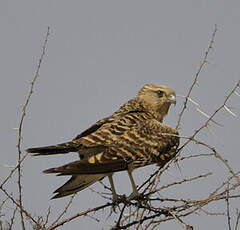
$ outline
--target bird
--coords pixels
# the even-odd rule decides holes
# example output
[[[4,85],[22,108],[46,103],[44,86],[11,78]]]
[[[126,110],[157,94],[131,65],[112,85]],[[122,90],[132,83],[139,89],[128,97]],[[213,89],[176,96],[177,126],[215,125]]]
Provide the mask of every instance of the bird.
[[[111,115],[98,121],[73,139],[71,141],[55,145],[27,149],[26,151],[34,156],[46,155],[64,154],[75,152],[79,154],[79,160],[61,166],[48,169],[42,172],[49,174],[54,173],[61,176],[72,176],[69,180],[55,191],[52,199],[64,197],[78,192],[101,180],[106,177],[108,177],[112,192],[112,200],[117,202],[118,198],[113,179],[114,172],[127,171],[133,191],[129,197],[134,198],[138,197],[139,193],[132,174],[133,170],[137,168],[153,164],[162,167],[176,155],[179,144],[179,135],[176,129],[163,123],[163,119],[167,114],[171,105],[176,103],[176,95],[174,90],[167,86],[154,84],[146,84],[138,93],[136,97],[123,104],[118,110]]]

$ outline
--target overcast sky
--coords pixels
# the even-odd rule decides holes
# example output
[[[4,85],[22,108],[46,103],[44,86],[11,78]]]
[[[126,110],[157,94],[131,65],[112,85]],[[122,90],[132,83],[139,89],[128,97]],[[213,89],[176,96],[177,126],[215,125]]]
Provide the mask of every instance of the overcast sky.
[[[239,79],[240,42],[240,0],[200,0],[196,1],[184,0],[179,1],[105,0],[66,1],[62,0],[0,0],[0,63],[1,139],[0,170],[2,179],[7,176],[11,166],[16,164],[17,154],[16,149],[17,133],[13,128],[18,127],[22,106],[24,102],[39,59],[47,26],[50,26],[50,34],[47,51],[25,119],[23,133],[23,148],[60,143],[71,139],[99,119],[109,115],[129,99],[133,98],[141,87],[146,83],[165,84],[173,88],[178,95],[186,95],[205,52],[216,24],[218,29],[213,49],[209,56],[208,63],[200,75],[199,82],[192,95],[204,111],[210,114],[222,103],[229,91]],[[42,174],[42,170],[77,159],[73,153],[67,156],[28,158],[24,161],[23,180],[24,207],[36,216],[45,215],[49,205],[56,210],[60,210],[67,203],[68,198],[50,201],[51,193],[67,179]],[[179,187],[171,191],[170,196],[175,197],[201,198],[211,188],[218,186],[227,172],[221,164],[210,158],[206,158],[181,165],[181,172],[174,166],[164,175],[163,183],[212,171],[216,173],[204,182],[199,182],[189,187]],[[205,132],[199,137],[216,147],[220,152],[233,166],[235,170],[239,169],[239,119],[224,111],[217,118],[223,127],[210,126],[218,137],[218,141],[209,132]],[[88,189],[87,189],[77,195],[68,216],[106,202]],[[114,219],[107,219],[108,211],[96,215],[101,219],[100,224],[89,218],[80,218],[58,229],[79,229],[79,224],[84,229],[108,229]],[[190,135],[207,119],[196,111],[196,106],[190,105],[185,114],[180,131],[183,136]],[[185,219],[197,229],[226,229],[226,217],[207,217],[203,214]],[[119,194],[129,194],[131,189],[126,173],[120,173],[113,178],[118,181],[116,186]],[[184,99],[178,96],[178,104],[170,110],[165,122],[170,125],[175,126]],[[145,169],[136,170],[134,174],[138,185],[156,168],[149,167]],[[239,106],[239,97],[233,96],[229,105],[236,114],[240,115]],[[163,224],[161,229],[181,229],[177,223]],[[15,191],[16,184],[10,182],[7,188],[11,191]],[[185,155],[199,153],[197,147],[195,152],[184,151]],[[239,207],[239,203],[235,202],[233,208]],[[102,187],[96,184],[93,188],[99,189]],[[4,195],[0,192],[0,200],[4,199]],[[210,211],[215,209],[211,206]]]

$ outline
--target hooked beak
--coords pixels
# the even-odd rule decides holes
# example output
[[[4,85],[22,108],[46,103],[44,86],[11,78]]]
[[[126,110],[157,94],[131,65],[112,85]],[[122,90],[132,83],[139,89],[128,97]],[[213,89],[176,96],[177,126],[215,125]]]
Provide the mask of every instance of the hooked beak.
[[[167,98],[167,102],[168,102],[172,104],[176,105],[176,96],[172,94]]]

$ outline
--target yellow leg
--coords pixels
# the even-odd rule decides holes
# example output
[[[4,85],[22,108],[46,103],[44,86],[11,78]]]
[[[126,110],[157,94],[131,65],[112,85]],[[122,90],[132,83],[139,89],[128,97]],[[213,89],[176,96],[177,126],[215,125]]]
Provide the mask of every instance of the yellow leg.
[[[111,175],[108,175],[108,177],[111,187],[112,191],[113,201],[117,201],[118,197],[117,199],[117,195],[113,180],[113,176],[112,178],[113,174],[109,174]]]
[[[135,183],[133,178],[132,173],[133,170],[131,169],[126,170],[128,171],[128,173],[132,187],[133,191],[129,198],[131,199],[139,196],[139,194]]]

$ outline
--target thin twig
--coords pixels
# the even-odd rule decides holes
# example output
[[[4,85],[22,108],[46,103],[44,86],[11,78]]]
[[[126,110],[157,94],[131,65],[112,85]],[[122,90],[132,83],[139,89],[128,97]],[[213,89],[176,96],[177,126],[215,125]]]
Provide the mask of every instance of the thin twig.
[[[14,223],[15,217],[17,211],[17,207],[15,207],[15,208],[12,215],[8,228],[9,230],[13,230],[12,229]]]
[[[238,228],[239,223],[240,221],[239,222],[240,218],[240,213],[237,209],[237,218],[234,230],[237,230]]]
[[[30,91],[29,91],[25,104],[23,105],[22,114],[18,130],[18,141],[17,145],[18,153],[18,168],[17,166],[18,172],[18,186],[19,200],[19,204],[22,208],[22,190],[21,173],[22,175],[21,164],[22,152],[21,148],[22,140],[22,128],[24,120],[26,114],[26,110],[30,100],[31,96],[33,93],[33,91],[34,85],[39,75],[39,73],[42,61],[46,51],[47,44],[49,33],[50,28],[48,27],[42,51],[41,57],[40,57],[36,72],[33,80],[31,83]],[[23,213],[22,209],[20,209],[20,212],[22,229],[25,230],[25,226],[24,222]]]
[[[9,194],[8,193],[4,188],[1,188],[1,190],[14,204],[20,209],[23,214],[25,214],[27,218],[33,222],[41,229],[42,227],[30,214],[30,213],[25,210],[27,209],[24,209],[22,205],[21,205]]]
[[[214,156],[214,154],[212,153],[201,153],[203,154],[198,154],[194,155],[184,156],[176,160],[181,161],[187,159],[195,158],[199,157]]]
[[[214,32],[213,32],[211,40],[209,45],[206,51],[202,62],[201,63],[199,68],[196,74],[193,82],[188,92],[185,100],[184,103],[183,107],[179,115],[179,120],[178,118],[176,129],[179,129],[181,120],[183,116],[185,109],[186,111],[188,101],[190,97],[190,95],[194,87],[197,83],[198,82],[198,78],[204,66],[207,62],[207,60],[210,50],[212,49],[215,38],[215,37],[217,30],[217,25],[215,25]]]
[[[72,196],[71,197],[69,201],[64,209],[57,218],[52,224],[53,225],[55,225],[63,216],[64,215],[65,215],[68,209],[72,203],[73,200],[75,196],[75,194]]]
[[[23,161],[24,161],[28,154],[26,154],[20,159],[22,160],[18,161],[17,166],[16,164],[15,168],[13,168],[5,179],[0,185],[0,190],[6,182],[11,178],[13,174],[19,167]]]
[[[147,220],[154,219],[154,218],[159,216],[162,214],[153,214],[155,215],[146,216],[139,220],[136,220],[129,223],[125,225],[112,228],[111,230],[114,230],[127,229],[131,226],[133,226],[139,223],[141,224]]]
[[[116,227],[119,227],[120,225],[121,220],[125,209],[126,208],[126,204],[125,203],[121,210],[118,220],[116,224]]]
[[[226,197],[227,211],[227,217],[228,229],[231,230],[231,219],[230,215],[229,200],[229,189],[228,191],[229,187],[229,182],[228,184]]]
[[[183,148],[191,142],[200,131],[208,126],[210,121],[212,121],[212,120],[219,111],[222,110],[232,95],[235,91],[240,85],[240,81],[237,82],[237,83],[231,91],[227,96],[222,105],[218,107],[215,111],[206,121],[200,128],[196,130],[192,136],[178,149],[178,151],[177,156],[181,152]],[[240,184],[240,178],[235,174],[233,170],[227,162],[227,161],[222,158],[220,154],[216,152],[216,150],[212,147],[202,142],[198,142],[198,144],[201,144],[205,146],[211,150],[214,153],[215,157],[221,160],[229,170],[229,171],[236,179]]]
[[[205,178],[213,174],[210,172],[209,173],[203,174],[193,177],[181,180],[182,181],[176,181],[170,184],[164,185],[157,189],[157,191],[158,191],[168,188],[172,186],[179,185],[184,183],[193,181],[201,178]]]
[[[46,219],[43,225],[45,227],[49,220],[49,219],[51,212],[51,208],[49,205],[48,211],[46,217]]]
[[[0,211],[1,211],[5,203],[7,202],[9,198],[7,196],[6,199],[4,199],[0,205]]]
[[[76,214],[57,223],[48,227],[48,228],[45,229],[48,230],[52,230],[58,228],[58,227],[63,225],[69,222],[78,217],[87,215],[88,213],[95,212],[99,210],[101,210],[107,207],[109,207],[113,205],[113,203],[109,203],[90,209],[87,210]]]
[[[189,230],[193,230],[193,227],[187,224],[183,221],[176,215],[172,212],[170,212],[170,213],[176,221],[182,225],[184,229]]]

